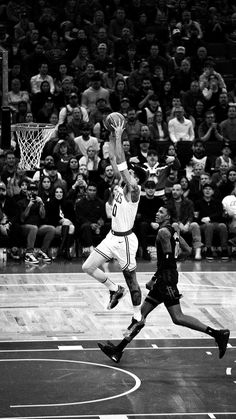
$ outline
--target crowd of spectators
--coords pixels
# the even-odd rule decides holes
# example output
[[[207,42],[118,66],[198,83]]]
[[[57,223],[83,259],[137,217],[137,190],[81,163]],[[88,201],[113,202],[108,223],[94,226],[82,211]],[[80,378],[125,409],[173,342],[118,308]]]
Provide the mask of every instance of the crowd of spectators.
[[[39,0],[35,3],[29,0],[0,0],[0,46],[8,50],[9,72],[8,107],[10,107],[12,124],[34,122],[54,125],[56,129],[42,151],[42,167],[30,174],[19,169],[19,148],[13,135],[11,150],[0,151],[0,248],[6,243],[12,257],[19,258],[19,247],[26,247],[25,262],[38,264],[40,257],[46,262],[51,260],[49,249],[56,238],[60,238],[58,255],[70,259],[73,241],[79,242],[84,256],[88,255],[93,247],[109,230],[114,189],[119,181],[109,162],[109,133],[104,124],[105,117],[112,112],[122,113],[127,121],[122,141],[127,161],[131,164],[140,164],[149,171],[149,178],[143,189],[135,227],[139,240],[143,259],[150,260],[148,249],[149,239],[158,227],[155,221],[155,214],[163,201],[175,209],[174,224],[193,249],[193,257],[199,261],[203,254],[211,261],[215,256],[227,261],[229,245],[236,246],[236,6],[232,0],[108,0]],[[36,254],[37,240],[42,249]]]

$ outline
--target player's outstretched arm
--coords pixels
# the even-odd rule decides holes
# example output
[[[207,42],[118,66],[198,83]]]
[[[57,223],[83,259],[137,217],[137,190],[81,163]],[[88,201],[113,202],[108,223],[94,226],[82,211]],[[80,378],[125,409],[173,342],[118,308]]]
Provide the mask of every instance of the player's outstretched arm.
[[[119,171],[121,174],[123,180],[129,189],[132,194],[133,195],[132,200],[134,203],[138,199],[140,191],[136,181],[130,174],[128,170],[127,164],[122,144],[122,136],[124,129],[124,121],[119,121],[119,122],[112,125],[115,135],[115,152],[117,167]]]

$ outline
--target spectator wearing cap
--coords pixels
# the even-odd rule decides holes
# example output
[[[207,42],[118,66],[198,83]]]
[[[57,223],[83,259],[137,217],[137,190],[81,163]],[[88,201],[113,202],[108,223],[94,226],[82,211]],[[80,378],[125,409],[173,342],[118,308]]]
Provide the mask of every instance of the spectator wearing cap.
[[[55,165],[54,157],[51,155],[46,155],[44,161],[43,167],[39,170],[36,171],[33,176],[32,181],[37,184],[37,182],[39,182],[41,177],[45,176],[49,176],[49,171],[51,166],[54,165]]]
[[[166,46],[167,57],[171,58],[172,57],[173,57],[176,51],[177,47],[183,44],[182,40],[181,39],[181,30],[175,27],[171,30],[170,31],[170,39]]]
[[[139,244],[142,250],[142,258],[145,260],[150,261],[151,259],[150,255],[147,249],[148,245],[148,240],[147,242],[148,235],[156,235],[156,230],[158,229],[158,225],[155,220],[156,213],[161,206],[163,206],[163,200],[159,197],[155,195],[156,187],[156,183],[152,180],[147,180],[144,187],[145,194],[140,197],[140,201],[138,207],[135,228],[139,242]]]
[[[174,118],[169,120],[168,124],[168,128],[169,134],[171,141],[175,144],[179,142],[180,141],[193,141],[195,136],[192,122],[191,120],[184,117],[184,108],[181,106],[175,108],[175,116]]]
[[[150,138],[148,137],[142,136],[139,140],[137,144],[137,154],[134,156],[130,158],[130,162],[133,163],[139,163],[137,164],[144,165],[147,161],[147,157],[150,146]]]
[[[36,94],[36,93],[40,92],[40,88],[42,81],[47,80],[50,86],[50,93],[53,94],[54,94],[55,88],[53,78],[48,73],[48,64],[47,62],[43,62],[39,67],[39,73],[36,75],[31,77],[30,81],[31,91],[32,94]]]
[[[236,103],[229,103],[228,112],[228,118],[222,121],[220,124],[221,131],[225,141],[229,143],[236,141]]]
[[[94,147],[95,151],[99,151],[100,148],[98,140],[96,137],[91,136],[91,127],[90,123],[84,123],[82,127],[82,133],[79,137],[75,137],[74,141],[75,143],[75,149],[76,155],[81,156],[87,156],[87,151],[88,147]]]
[[[20,200],[18,202],[20,225],[21,231],[26,240],[26,252],[24,257],[26,263],[33,264],[35,265],[39,263],[39,257],[45,262],[49,262],[52,260],[48,255],[49,248],[52,241],[55,235],[55,227],[46,224],[46,213],[44,204],[42,200],[38,195],[38,188],[35,183],[31,182],[28,186],[28,191],[27,195]],[[42,242],[41,249],[36,253],[35,249],[35,245],[37,236],[42,237]]]
[[[126,101],[127,99],[130,103],[130,99],[126,96],[128,96],[128,91],[126,82],[123,77],[121,79],[120,77],[116,80],[113,91],[110,92],[110,97],[109,97],[111,109],[115,112],[119,112],[121,107],[121,101],[125,99]]]
[[[200,225],[201,231],[203,235],[206,248],[206,260],[213,260],[213,254],[212,250],[213,242],[213,235],[217,234],[218,238],[219,237],[221,249],[219,255],[222,260],[228,260],[228,234],[227,227],[224,221],[223,214],[223,209],[222,202],[219,200],[214,198],[214,187],[212,183],[206,183],[202,189],[203,197],[196,202],[195,206],[195,210],[198,216],[197,221]]]
[[[142,111],[138,114],[138,118],[140,121],[142,123],[149,126],[149,127],[153,125],[154,118],[155,114],[157,111],[161,111],[160,103],[158,99],[158,96],[154,94],[153,94],[148,97],[147,105],[141,110]]]
[[[111,57],[109,57],[106,43],[100,43],[97,48],[97,51],[95,55],[94,54],[94,58],[93,62],[96,69],[97,70],[103,72],[105,72],[106,71],[108,62],[111,60]]]
[[[120,39],[121,39],[122,33],[122,29],[125,28],[129,28],[132,33],[133,33],[133,26],[132,21],[126,18],[126,13],[124,9],[124,8],[118,6],[115,13],[115,17],[111,20],[108,29],[109,37],[110,37],[112,41],[116,41]]]
[[[173,54],[171,55],[169,60],[168,63],[168,71],[169,75],[174,76],[176,71],[179,70],[180,70],[182,60],[186,57],[186,50],[184,46],[178,45],[175,50]],[[178,30],[177,28],[176,30]]]
[[[7,191],[6,184],[0,180],[0,247],[7,247],[11,248],[10,255],[14,255],[14,259],[19,259],[19,252],[18,247],[20,247],[20,237],[18,214],[18,210],[15,199],[7,195]]]
[[[81,111],[83,119],[84,122],[88,122],[89,119],[87,111],[85,107],[79,105],[79,101],[78,94],[75,92],[71,92],[69,98],[69,103],[65,106],[61,108],[59,115],[59,124],[63,124],[64,122],[68,124],[72,121],[73,115],[72,113],[74,108],[75,108],[79,107]]]
[[[109,91],[101,86],[101,77],[99,73],[97,71],[91,79],[91,85],[89,88],[82,92],[82,94],[81,105],[87,109],[88,113],[90,113],[96,108],[96,104],[97,100],[101,98],[105,99],[108,106],[110,105],[109,102]]]
[[[106,71],[102,76],[103,83],[102,83],[104,88],[108,89],[110,94],[115,90],[115,87],[118,80],[124,80],[124,78],[122,74],[117,72],[116,69],[116,65],[114,61],[109,61],[107,65]]]

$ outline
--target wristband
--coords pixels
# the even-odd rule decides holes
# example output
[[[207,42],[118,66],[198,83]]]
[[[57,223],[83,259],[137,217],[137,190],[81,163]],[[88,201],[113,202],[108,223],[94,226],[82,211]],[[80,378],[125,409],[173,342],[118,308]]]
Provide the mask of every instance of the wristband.
[[[127,162],[125,161],[119,164],[117,164],[117,167],[120,172],[125,170],[128,169]]]

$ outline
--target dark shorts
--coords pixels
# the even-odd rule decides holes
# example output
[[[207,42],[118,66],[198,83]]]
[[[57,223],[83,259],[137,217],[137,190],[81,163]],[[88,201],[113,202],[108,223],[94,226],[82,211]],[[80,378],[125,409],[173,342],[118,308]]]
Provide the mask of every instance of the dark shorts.
[[[157,279],[152,290],[148,294],[145,300],[150,303],[156,305],[160,305],[158,304],[164,303],[167,308],[174,305],[179,304],[179,301],[182,296],[179,292],[177,285],[178,281],[178,273],[176,269],[170,270],[168,272],[168,281],[166,275],[158,274]]]

